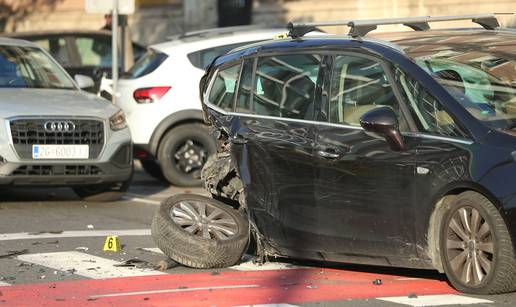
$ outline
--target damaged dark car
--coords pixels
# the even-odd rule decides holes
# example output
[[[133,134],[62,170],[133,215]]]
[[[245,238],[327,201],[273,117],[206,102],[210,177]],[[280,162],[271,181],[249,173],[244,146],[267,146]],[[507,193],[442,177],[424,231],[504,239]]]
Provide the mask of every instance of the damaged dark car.
[[[498,28],[494,15],[470,17],[485,28],[430,30],[427,23],[434,20],[416,20],[402,23],[418,31],[383,34],[371,38],[368,32],[383,22],[347,24],[352,28],[349,36],[303,36],[311,27],[292,25],[289,37],[239,48],[215,60],[200,83],[205,116],[220,144],[219,152],[206,163],[201,175],[212,198],[195,195],[176,195],[165,201],[154,218],[152,232],[157,245],[171,258],[185,265],[200,268],[226,267],[236,264],[249,246],[263,259],[273,256],[302,259],[438,270],[446,274],[452,286],[465,293],[488,294],[515,291],[516,285],[516,33]]]

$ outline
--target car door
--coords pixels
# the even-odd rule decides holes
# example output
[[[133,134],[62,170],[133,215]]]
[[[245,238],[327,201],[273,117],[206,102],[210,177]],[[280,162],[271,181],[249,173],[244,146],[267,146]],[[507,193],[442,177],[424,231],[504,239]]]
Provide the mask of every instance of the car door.
[[[300,237],[291,235],[298,232],[311,233],[311,228],[316,226],[314,195],[314,173],[312,155],[314,136],[314,107],[317,102],[316,91],[322,56],[315,54],[305,54],[273,55],[246,60],[240,80],[235,109],[236,114],[231,125],[232,152],[244,184],[247,205],[258,227],[272,245],[294,248],[304,243],[295,240]]]
[[[360,125],[360,117],[368,111],[383,106],[388,106],[397,114],[401,132],[410,131],[406,111],[399,102],[400,94],[393,85],[390,69],[383,61],[375,57],[352,53],[344,53],[334,56],[324,101],[319,118],[321,122],[317,127],[314,155],[316,173],[315,200],[318,211],[318,226],[317,231],[320,238],[320,249],[327,253],[326,258],[345,261],[347,257],[367,255],[380,258],[401,255],[408,257],[415,256],[414,206],[415,180],[415,149],[412,136],[405,136],[406,149],[399,151],[393,151],[382,137],[365,131]]]

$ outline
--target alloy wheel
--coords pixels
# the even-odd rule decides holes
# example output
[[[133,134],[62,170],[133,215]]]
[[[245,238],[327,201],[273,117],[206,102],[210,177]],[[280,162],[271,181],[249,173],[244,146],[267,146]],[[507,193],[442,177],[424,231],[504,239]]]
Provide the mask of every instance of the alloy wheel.
[[[189,174],[195,173],[201,169],[206,161],[208,155],[206,149],[200,144],[188,138],[183,144],[179,146],[177,150],[174,154],[174,158],[177,168],[184,173]]]
[[[170,214],[173,221],[187,232],[193,235],[200,236],[206,239],[211,239],[226,240],[238,233],[238,225],[231,215],[216,207],[208,203],[190,200],[182,200],[173,206],[170,211]]]
[[[448,227],[446,231],[446,254],[448,262],[453,273],[463,284],[474,287],[479,286],[484,282],[493,270],[496,247],[491,227],[488,222],[477,209],[466,206],[460,208],[454,212],[448,223]]]

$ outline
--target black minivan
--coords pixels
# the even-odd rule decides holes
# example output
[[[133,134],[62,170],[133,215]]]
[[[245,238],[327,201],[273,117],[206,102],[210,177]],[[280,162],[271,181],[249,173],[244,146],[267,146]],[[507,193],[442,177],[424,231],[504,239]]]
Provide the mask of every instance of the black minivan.
[[[207,162],[202,177],[213,198],[190,195],[174,196],[163,203],[153,222],[153,236],[158,245],[168,256],[185,265],[202,268],[229,266],[237,263],[251,240],[259,257],[277,256],[400,267],[435,269],[445,273],[454,287],[463,292],[485,294],[508,292],[516,289],[515,241],[516,237],[516,33],[499,28],[495,15],[344,22],[351,27],[350,36],[302,36],[317,25],[291,25],[289,37],[243,47],[215,60],[200,85],[206,120],[212,124],[220,145],[219,153]],[[485,28],[429,30],[428,22],[470,19]],[[417,31],[382,34],[374,38],[365,35],[379,25],[402,23]]]

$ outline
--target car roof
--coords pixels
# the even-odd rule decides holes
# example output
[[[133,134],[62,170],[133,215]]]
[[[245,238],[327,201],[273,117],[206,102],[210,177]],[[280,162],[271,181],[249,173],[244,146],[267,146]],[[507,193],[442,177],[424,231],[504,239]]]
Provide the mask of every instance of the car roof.
[[[0,37],[0,45],[17,46],[24,46],[37,47],[37,45],[29,41],[24,40],[20,39],[16,39],[7,37]]]
[[[165,53],[170,53],[179,51],[188,52],[192,52],[205,49],[207,48],[233,44],[241,42],[247,42],[262,41],[270,39],[279,34],[284,34],[288,31],[284,28],[273,28],[269,29],[260,29],[245,31],[231,32],[227,34],[223,34],[211,35],[206,37],[191,39],[187,37],[161,43],[149,46],[150,48],[158,50]]]
[[[511,52],[516,52],[516,31],[508,29],[492,30],[472,28],[474,29],[455,29],[416,31],[387,32],[370,34],[363,37],[352,37],[348,35],[329,35],[307,36],[293,39],[289,37],[284,39],[259,42],[250,45],[239,47],[229,52],[226,57],[222,57],[217,65],[232,59],[232,55],[244,53],[285,51],[289,48],[319,48],[323,47],[334,48],[344,47],[344,42],[358,41],[374,43],[397,50],[410,56],[423,52],[449,50],[469,49],[490,48],[504,46]]]

